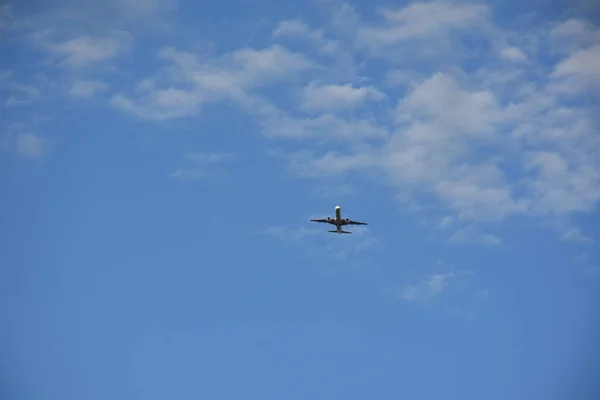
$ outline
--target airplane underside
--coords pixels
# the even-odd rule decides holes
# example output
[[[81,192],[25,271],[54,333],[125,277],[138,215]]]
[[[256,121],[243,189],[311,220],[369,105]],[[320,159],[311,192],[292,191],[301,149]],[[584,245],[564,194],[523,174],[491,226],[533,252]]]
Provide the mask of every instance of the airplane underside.
[[[367,223],[363,222],[354,221],[348,218],[342,218],[341,211],[341,207],[337,206],[335,208],[335,215],[333,218],[329,217],[322,219],[311,219],[312,223],[313,222],[327,223],[335,226],[337,228],[334,230],[329,230],[326,232],[334,233],[343,234],[352,234],[352,232],[343,229],[344,226],[355,225],[367,225]]]
[[[332,233],[336,233],[340,234],[342,233],[347,234],[351,234],[352,232],[344,230],[343,227],[343,226],[348,224],[343,220],[339,221],[331,221],[330,223],[335,226],[336,226],[336,229],[334,230],[329,230],[328,232]]]
[[[340,233],[351,234],[353,233],[349,231],[339,230],[340,231],[336,230],[331,230],[327,232],[342,234]]]

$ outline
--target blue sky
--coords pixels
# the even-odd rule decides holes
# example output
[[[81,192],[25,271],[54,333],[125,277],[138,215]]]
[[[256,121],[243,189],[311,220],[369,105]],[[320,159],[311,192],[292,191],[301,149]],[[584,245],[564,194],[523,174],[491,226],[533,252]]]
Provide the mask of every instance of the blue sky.
[[[6,399],[335,399],[598,399],[600,272],[598,203],[600,192],[598,96],[600,92],[600,11],[592,0],[554,3],[443,1],[423,2],[259,1],[199,2],[171,0],[4,2],[0,9],[0,287],[0,389]],[[341,204],[343,216],[370,223],[348,235],[333,235],[308,219],[330,215]]]

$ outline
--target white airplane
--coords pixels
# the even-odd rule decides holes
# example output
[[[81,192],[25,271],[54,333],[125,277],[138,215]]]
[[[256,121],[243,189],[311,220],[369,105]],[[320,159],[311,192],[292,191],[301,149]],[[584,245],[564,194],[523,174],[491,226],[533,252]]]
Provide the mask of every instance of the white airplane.
[[[311,219],[310,222],[328,223],[336,226],[336,230],[329,230],[328,232],[341,234],[342,233],[350,234],[353,232],[343,230],[342,227],[348,225],[369,225],[364,222],[353,221],[348,218],[343,219],[341,216],[341,207],[336,205],[335,210],[335,218],[327,217],[324,219]]]

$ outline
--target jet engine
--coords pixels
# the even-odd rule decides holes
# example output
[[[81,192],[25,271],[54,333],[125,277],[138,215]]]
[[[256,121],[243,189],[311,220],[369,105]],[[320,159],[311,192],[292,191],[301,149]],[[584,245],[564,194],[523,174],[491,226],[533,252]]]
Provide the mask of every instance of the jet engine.
[[[326,220],[329,221],[332,219],[330,217],[326,217]]]

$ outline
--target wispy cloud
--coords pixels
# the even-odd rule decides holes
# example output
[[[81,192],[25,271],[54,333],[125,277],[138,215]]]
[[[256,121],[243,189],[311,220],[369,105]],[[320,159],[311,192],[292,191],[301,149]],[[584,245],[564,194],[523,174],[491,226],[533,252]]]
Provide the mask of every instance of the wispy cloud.
[[[158,52],[158,59],[163,60],[168,64],[161,75],[165,78],[154,77],[145,79],[139,83],[137,93],[133,97],[124,93],[117,93],[110,103],[116,108],[145,119],[164,120],[192,115],[198,113],[203,104],[227,100],[244,108],[250,108],[259,113],[269,113],[275,108],[261,101],[259,95],[253,95],[251,91],[282,81],[294,80],[294,75],[311,67],[311,61],[305,57],[277,45],[258,50],[244,48],[225,54],[209,63],[202,62],[197,55],[172,48],[164,48]]]
[[[59,66],[74,69],[79,69],[96,65],[103,62],[115,59],[120,54],[129,49],[131,38],[126,32],[116,32],[108,36],[81,36],[74,38],[63,40],[53,38],[52,31],[48,30],[40,32],[33,36],[33,40],[38,47],[48,53],[52,61]]]
[[[360,87],[354,87],[350,84],[340,85],[318,85],[312,82],[304,87],[303,100],[303,107],[310,110],[316,110],[321,111],[341,109],[352,108],[356,107],[369,100],[380,100],[385,98],[385,94],[372,86]]]
[[[526,61],[528,59],[527,58],[523,52],[518,48],[514,46],[505,46],[501,51],[501,56],[509,61],[518,62]]]
[[[31,158],[38,158],[42,156],[46,153],[46,143],[39,136],[32,133],[24,132],[26,133],[18,133],[12,137],[12,146],[17,154],[23,156]]]
[[[583,233],[579,227],[572,227],[562,234],[561,239],[566,242],[585,243],[594,243],[594,240]]]
[[[325,257],[338,260],[351,261],[358,263],[361,259],[356,257],[358,257],[379,249],[381,244],[374,235],[372,235],[368,227],[361,227],[352,230],[353,234],[347,234],[339,235],[335,233],[330,233],[325,231],[335,229],[331,225],[312,223],[308,220],[317,216],[303,218],[299,220],[301,225],[303,220],[308,226],[300,226],[292,227],[284,225],[269,227],[260,232],[294,246],[301,248],[306,255],[310,257]]]
[[[310,229],[307,227],[301,227],[293,228],[282,226],[273,226],[265,229],[261,232],[267,235],[272,236],[278,239],[288,241],[293,241],[295,242],[315,235],[318,233],[314,230]]]
[[[573,265],[583,271],[587,276],[595,278],[600,277],[600,264],[594,261],[592,257],[589,252],[585,251],[575,256],[572,260]]]
[[[434,274],[427,277],[422,282],[404,287],[401,291],[401,298],[408,301],[413,301],[425,303],[429,303],[441,294],[449,284],[454,275],[453,273],[448,273],[444,274]]]
[[[311,29],[306,23],[300,20],[285,20],[279,22],[274,30],[273,29],[272,35],[275,37],[295,37],[308,39],[315,42],[322,42],[324,39],[324,33],[322,29],[315,30]]]
[[[93,97],[97,93],[103,92],[108,89],[108,85],[102,81],[94,80],[76,80],[72,85],[69,91],[69,96],[76,98],[88,98]]]
[[[473,56],[454,41],[444,40],[481,32],[491,48],[498,53],[496,58],[482,58],[480,69],[468,75],[459,57],[451,59],[454,65],[446,70],[416,73],[407,65],[391,66],[386,77],[407,87],[393,108],[381,100],[389,98],[384,80],[366,85],[326,81],[321,61],[276,45],[258,50],[243,48],[201,63],[197,55],[169,48],[159,52],[160,58],[171,64],[166,67],[169,88],[149,87],[134,98],[120,93],[113,98],[113,106],[145,118],[158,119],[174,118],[197,113],[205,102],[230,100],[258,118],[266,137],[314,141],[305,151],[289,153],[285,157],[291,170],[308,177],[344,175],[349,172],[379,171],[383,183],[389,184],[403,198],[432,194],[461,221],[472,224],[500,220],[513,215],[564,216],[574,211],[591,211],[600,198],[600,169],[595,157],[600,142],[594,133],[592,116],[585,104],[563,103],[563,93],[558,89],[566,77],[589,83],[594,76],[596,46],[584,43],[569,49],[544,79],[533,80],[532,74],[539,74],[539,67],[518,46],[519,34],[503,30],[492,22],[492,11],[488,6],[468,3],[435,1],[424,3],[413,3],[405,7],[379,9],[384,25],[364,21],[347,5],[342,6],[357,18],[344,25],[346,34],[334,39],[339,43],[350,40],[373,51],[409,42],[423,44],[422,39],[440,38],[440,50],[448,46],[468,58]],[[274,37],[303,37],[322,44],[329,39],[322,30],[314,30],[298,19],[278,23],[273,32]],[[296,108],[284,107],[256,90],[282,80],[299,88]],[[547,29],[544,34],[548,41],[581,36],[593,28],[574,20]],[[346,146],[335,152],[318,151],[319,146],[332,140]],[[369,113],[349,115],[342,112],[370,102]],[[478,242],[499,244],[500,238],[485,233]],[[466,230],[459,230],[450,240],[466,241]],[[518,170],[522,176],[516,179],[507,175],[507,170]],[[508,64],[490,63],[503,58],[512,61]],[[507,84],[519,88],[511,92],[505,90]],[[578,96],[586,96],[581,85]],[[523,37],[523,47],[530,46]]]
[[[491,246],[497,246],[502,244],[502,240],[498,236],[489,233],[483,232],[475,226],[466,226],[468,227],[461,228],[454,232],[449,239],[450,243],[465,244],[477,244]]]
[[[222,52],[202,52],[183,47],[167,46],[156,50],[157,69],[122,86],[108,97],[112,108],[148,121],[165,121],[201,114],[206,105],[225,102],[252,116],[265,139],[277,141],[283,150],[277,154],[288,170],[308,179],[336,178],[351,185],[353,177],[363,174],[394,192],[393,196],[426,214],[434,208],[436,215],[448,215],[455,230],[448,240],[498,244],[501,239],[486,232],[486,224],[512,217],[567,218],[574,213],[594,212],[600,198],[600,175],[598,121],[593,108],[600,82],[597,66],[600,62],[600,29],[591,22],[574,18],[548,23],[531,22],[527,34],[517,24],[503,25],[496,22],[493,6],[469,1],[416,1],[403,6],[377,8],[375,17],[360,13],[349,4],[338,1],[319,3],[330,12],[330,19],[319,27],[309,20],[288,19],[272,24],[260,46],[239,45]],[[134,36],[112,24],[109,29],[65,30],[58,24],[36,23],[28,22],[31,42],[57,66],[65,67],[70,76],[67,94],[81,98],[103,91],[108,81],[93,73],[95,67],[108,65],[134,49]],[[140,17],[172,8],[175,3],[130,1],[120,4],[110,1],[111,7]],[[38,94],[32,89],[13,85],[7,89],[7,102],[32,101]],[[206,173],[204,163],[174,172],[179,179],[197,179]]]
[[[411,57],[420,54],[424,56],[436,56],[451,51],[452,44],[457,45],[452,40],[456,32],[481,35],[489,30],[490,24],[489,20],[491,11],[487,5],[456,1],[430,1],[426,2],[413,2],[402,8],[378,8],[379,14],[382,20],[371,23],[364,23],[356,27],[356,42],[359,47],[368,49],[373,53],[386,57],[398,58],[393,56],[394,50],[400,50],[404,46],[419,42],[419,52],[411,52]]]
[[[7,3],[5,4],[0,4],[0,40],[4,39],[3,38],[3,31],[8,30],[11,24],[14,19],[14,15],[11,3]]]
[[[0,71],[0,91],[1,91],[7,94],[4,104],[7,106],[24,105],[29,104],[39,99],[41,95],[40,89],[36,86],[19,82],[12,72],[8,71]]]
[[[433,307],[453,313],[469,317],[475,317],[489,297],[489,291],[481,287],[474,279],[475,275],[472,271],[446,267],[442,261],[438,260],[437,265],[446,270],[427,274],[419,273],[421,277],[408,279],[406,283],[390,293],[394,297],[401,299],[407,302],[426,307]]]
[[[219,169],[216,169],[217,165],[233,160],[233,154],[229,153],[190,153],[185,156],[187,167],[178,169],[171,174],[171,178],[184,182],[188,182],[209,177],[224,177]]]

